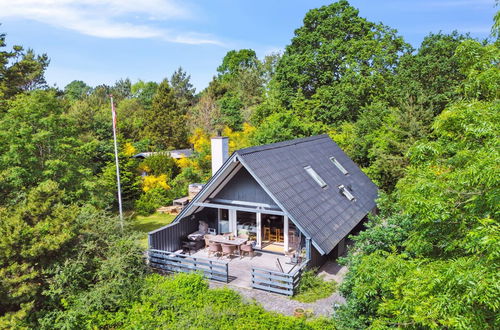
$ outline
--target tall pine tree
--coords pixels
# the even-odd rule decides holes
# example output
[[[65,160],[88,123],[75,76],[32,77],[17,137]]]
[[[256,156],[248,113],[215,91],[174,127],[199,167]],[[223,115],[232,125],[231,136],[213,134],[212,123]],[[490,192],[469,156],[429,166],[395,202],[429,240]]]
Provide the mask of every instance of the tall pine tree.
[[[195,99],[194,95],[196,90],[193,86],[190,81],[191,76],[187,74],[188,73],[181,68],[183,67],[179,67],[172,75],[170,80],[171,86],[173,90],[179,106],[186,109],[194,103]]]
[[[186,147],[187,141],[186,108],[180,107],[176,99],[174,90],[170,87],[167,78],[161,82],[153,99],[152,106],[146,113],[145,135],[150,138],[155,147],[161,150],[165,150]]]

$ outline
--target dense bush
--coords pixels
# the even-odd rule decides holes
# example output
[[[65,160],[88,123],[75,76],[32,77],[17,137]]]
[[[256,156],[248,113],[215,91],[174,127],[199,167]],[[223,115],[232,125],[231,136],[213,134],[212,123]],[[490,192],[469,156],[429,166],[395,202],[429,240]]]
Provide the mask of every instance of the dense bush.
[[[348,303],[340,309],[338,321],[345,327],[358,328],[370,326],[379,327],[402,326],[410,324],[423,328],[448,327],[467,329],[478,329],[499,328],[498,307],[500,302],[499,249],[500,234],[498,224],[500,185],[498,136],[499,102],[483,102],[475,101],[457,103],[444,110],[436,119],[433,126],[433,141],[420,141],[410,149],[411,164],[407,176],[398,182],[389,207],[387,201],[378,204],[383,213],[371,222],[367,230],[357,238],[357,250],[348,257],[349,273],[341,289]]]
[[[239,294],[232,290],[226,288],[218,289],[209,289],[206,281],[199,274],[179,274],[172,277],[165,277],[158,275],[149,275],[142,280],[142,287],[131,295],[131,299],[127,301],[117,301],[115,309],[92,309],[80,318],[70,317],[74,311],[72,306],[59,315],[56,327],[78,328],[151,329],[158,328],[167,328],[186,329],[191,328],[202,329],[325,329],[334,327],[330,320],[320,319],[308,321],[266,311],[257,304],[244,302]]]
[[[306,271],[302,274],[298,288],[297,293],[293,298],[299,301],[307,303],[311,302],[331,296],[337,287],[337,283],[334,281],[325,281],[322,277],[317,275],[317,269],[311,269]]]
[[[135,203],[135,211],[140,215],[149,215],[155,212],[158,208],[162,206],[171,204],[172,200],[168,195],[168,191],[162,188],[155,188],[149,190],[141,195],[139,199]]]

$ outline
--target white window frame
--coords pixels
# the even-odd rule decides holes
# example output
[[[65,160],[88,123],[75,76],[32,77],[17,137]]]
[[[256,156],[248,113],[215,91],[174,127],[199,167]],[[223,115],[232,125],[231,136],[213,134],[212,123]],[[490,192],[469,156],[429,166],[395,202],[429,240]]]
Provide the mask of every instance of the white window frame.
[[[335,166],[345,175],[349,174],[349,173],[346,169],[336,158],[332,156],[330,159]]]
[[[305,166],[304,168],[306,171],[321,188],[326,188],[327,186],[326,182],[322,179],[320,175],[310,166],[308,165],[309,166]]]

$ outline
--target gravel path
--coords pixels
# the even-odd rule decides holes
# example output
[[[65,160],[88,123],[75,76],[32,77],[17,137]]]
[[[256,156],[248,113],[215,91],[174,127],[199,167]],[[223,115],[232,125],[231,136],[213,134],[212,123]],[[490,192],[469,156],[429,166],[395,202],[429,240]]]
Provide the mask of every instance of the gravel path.
[[[302,308],[307,311],[311,311],[316,316],[331,316],[333,309],[333,304],[336,303],[341,304],[345,303],[344,298],[337,293],[335,293],[329,297],[312,303],[303,303],[293,300],[286,296],[270,293],[264,291],[244,288],[228,285],[228,287],[239,292],[241,295],[249,301],[255,301],[264,307],[266,310],[273,311],[286,315],[293,315],[295,308]],[[227,285],[210,281],[210,288],[219,288]]]
[[[328,317],[332,315],[334,303],[340,304],[344,304],[345,300],[341,295],[336,292],[329,297],[310,303],[304,303],[291,299],[287,296],[271,293],[264,291],[224,284],[223,283],[210,281],[210,288],[218,288],[226,286],[237,291],[245,298],[249,301],[254,301],[263,306],[266,310],[273,311],[286,315],[293,315],[295,308],[302,308],[307,311],[311,311],[316,316],[326,316]],[[319,275],[328,280],[336,280],[338,284],[342,281],[347,269],[333,262],[328,262],[319,270]]]

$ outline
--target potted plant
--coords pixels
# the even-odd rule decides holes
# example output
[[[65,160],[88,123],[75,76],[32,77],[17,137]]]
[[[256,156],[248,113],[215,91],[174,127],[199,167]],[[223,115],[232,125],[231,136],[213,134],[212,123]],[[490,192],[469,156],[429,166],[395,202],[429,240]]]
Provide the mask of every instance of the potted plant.
[[[294,316],[298,318],[306,317],[305,316],[305,310],[302,308],[295,308],[294,312]]]

